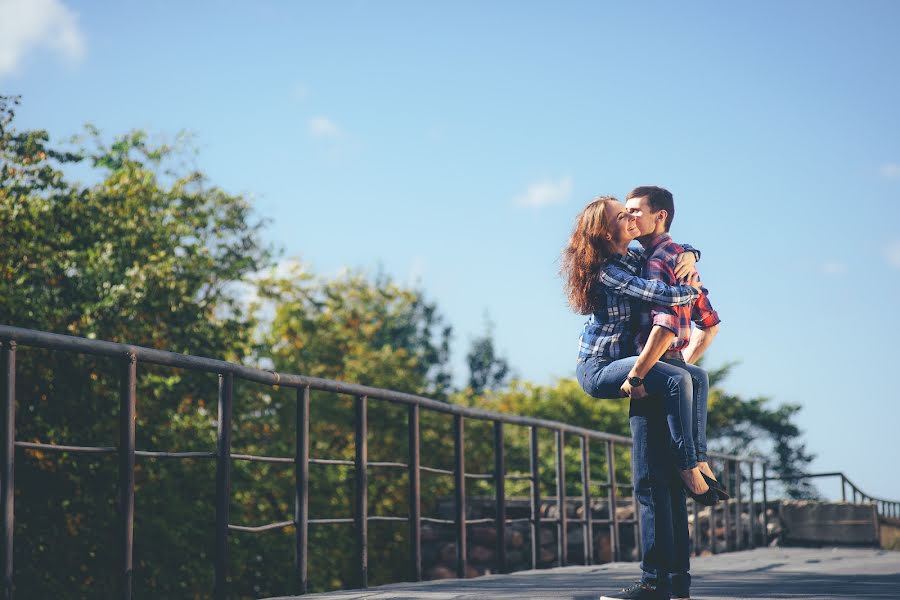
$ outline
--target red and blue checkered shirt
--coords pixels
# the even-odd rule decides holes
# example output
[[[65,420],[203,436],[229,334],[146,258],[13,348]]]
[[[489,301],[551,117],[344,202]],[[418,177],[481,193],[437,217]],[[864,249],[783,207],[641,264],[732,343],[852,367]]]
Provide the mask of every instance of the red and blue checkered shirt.
[[[642,350],[654,325],[664,327],[675,333],[675,337],[670,346],[669,350],[681,351],[688,345],[691,334],[691,322],[695,323],[701,330],[717,325],[721,320],[709,301],[707,291],[704,287],[702,294],[693,302],[687,305],[675,306],[642,304],[638,322],[640,328],[637,339],[638,352]],[[674,242],[668,234],[660,234],[645,250],[647,259],[642,270],[643,278],[658,280],[671,285],[679,285],[674,270],[678,255],[685,251],[684,247]]]

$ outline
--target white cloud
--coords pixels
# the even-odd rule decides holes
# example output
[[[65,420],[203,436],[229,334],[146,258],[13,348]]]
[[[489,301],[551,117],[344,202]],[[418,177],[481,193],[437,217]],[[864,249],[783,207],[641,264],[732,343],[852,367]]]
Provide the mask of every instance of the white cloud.
[[[537,208],[564,202],[568,198],[572,188],[572,179],[568,176],[564,176],[558,181],[546,180],[537,182],[530,184],[524,194],[514,199],[514,202],[519,205],[533,207]]]
[[[329,118],[322,116],[318,116],[310,119],[308,123],[309,132],[311,136],[319,138],[333,138],[340,137],[342,133],[341,129],[331,120]]]
[[[60,0],[0,0],[0,77],[15,72],[26,53],[37,48],[48,48],[58,53],[65,59],[73,63],[81,60],[85,53],[84,36],[78,26],[76,14],[63,5]]]
[[[880,172],[883,177],[890,178],[900,178],[900,164],[891,163],[883,165],[880,169]]]
[[[884,249],[884,255],[889,264],[894,267],[900,269],[900,240],[894,240],[885,245]]]
[[[843,274],[847,272],[848,268],[846,263],[833,260],[822,263],[820,267],[821,272],[825,274],[834,275]]]

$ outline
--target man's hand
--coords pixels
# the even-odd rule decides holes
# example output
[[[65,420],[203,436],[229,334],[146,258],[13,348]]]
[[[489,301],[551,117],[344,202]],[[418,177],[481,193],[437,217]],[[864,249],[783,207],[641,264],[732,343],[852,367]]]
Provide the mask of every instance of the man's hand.
[[[647,393],[643,384],[633,388],[627,379],[620,388],[623,393],[623,397],[627,397],[629,396],[633,399],[640,399],[646,397]]]
[[[693,252],[683,252],[678,256],[674,270],[674,274],[679,281],[686,281],[691,274],[696,274],[695,264],[696,262],[696,258]]]

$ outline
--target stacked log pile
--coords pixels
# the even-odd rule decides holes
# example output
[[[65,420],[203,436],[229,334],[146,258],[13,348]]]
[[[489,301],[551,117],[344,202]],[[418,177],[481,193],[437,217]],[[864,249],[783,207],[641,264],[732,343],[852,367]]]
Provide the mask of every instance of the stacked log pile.
[[[422,523],[423,574],[426,579],[457,578],[457,553],[455,525]],[[497,550],[497,530],[495,524],[477,524],[467,526],[467,577],[498,573]],[[559,508],[554,498],[543,501],[540,507],[541,523],[537,556],[537,568],[547,568],[559,565],[559,530],[558,526]],[[532,568],[532,539],[530,522],[507,523],[505,531],[506,573]],[[609,520],[608,502],[604,499],[594,499],[590,505],[593,522],[593,564],[611,562],[613,558],[610,526],[596,521]],[[639,560],[635,526],[631,523],[635,514],[630,498],[619,499],[616,514],[619,523],[620,561]],[[580,500],[568,499],[566,503],[567,517],[570,521],[567,528],[567,565],[585,564],[583,526],[570,520],[583,518],[584,506]],[[727,545],[722,505],[716,511],[715,543],[717,552],[736,549],[736,531],[733,505],[729,505],[731,526]],[[467,520],[494,518],[495,505],[493,498],[468,497],[467,502]],[[777,536],[777,514],[769,508],[769,530],[766,540],[762,539],[762,503],[756,503],[754,545],[762,545]],[[507,519],[519,519],[532,517],[529,498],[506,498]],[[700,554],[710,554],[710,509],[704,506],[698,513],[700,532]],[[453,498],[439,500],[432,515],[438,518],[452,520],[455,514]],[[742,548],[750,546],[750,521],[748,508],[745,502],[741,512]],[[693,541],[694,516],[690,509],[688,515],[690,534]]]
[[[423,572],[426,579],[456,578],[457,560],[456,533],[454,525],[423,523],[422,530]],[[467,527],[467,578],[498,572],[497,555],[497,528],[492,524],[476,524]],[[558,524],[559,510],[555,498],[542,501],[540,512],[542,523],[540,528],[537,557],[538,569],[559,565]],[[507,523],[505,534],[506,560],[506,572],[531,569],[532,546],[530,522]],[[567,529],[567,564],[585,564],[584,556],[583,525],[569,522]],[[594,524],[592,540],[595,564],[610,562],[612,558],[609,526],[605,524]],[[495,518],[494,498],[469,497],[467,501],[467,520]],[[507,498],[506,507],[507,519],[531,518],[531,506],[529,498]],[[622,559],[637,559],[631,524],[622,524],[620,528]],[[454,504],[452,499],[444,499],[438,502],[434,516],[443,519],[454,519]],[[593,520],[605,520],[610,517],[606,500],[594,500],[590,506]],[[585,512],[582,501],[568,500],[566,506],[568,519],[582,519]],[[617,516],[620,521],[633,519],[632,504],[617,506]]]

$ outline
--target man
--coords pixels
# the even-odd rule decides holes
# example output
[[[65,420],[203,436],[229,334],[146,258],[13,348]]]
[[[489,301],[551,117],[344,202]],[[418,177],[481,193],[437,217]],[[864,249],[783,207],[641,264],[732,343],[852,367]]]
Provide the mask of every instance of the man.
[[[641,315],[637,341],[640,354],[621,390],[632,398],[629,412],[633,441],[632,459],[634,490],[639,506],[643,555],[641,563],[642,577],[639,583],[616,594],[606,595],[602,599],[666,600],[670,598],[689,599],[690,578],[689,569],[690,544],[685,495],[681,479],[675,475],[671,437],[658,399],[647,398],[641,381],[658,360],[689,369],[696,388],[709,383],[704,371],[691,365],[699,359],[717,333],[719,319],[704,292],[693,304],[679,307],[652,306]],[[634,188],[627,196],[626,207],[636,218],[641,235],[638,240],[645,249],[644,277],[675,285],[674,265],[683,248],[671,240],[668,232],[674,217],[674,202],[670,191],[654,186]],[[705,442],[697,447],[699,468],[701,457],[707,470]],[[698,327],[691,332],[691,321]]]

